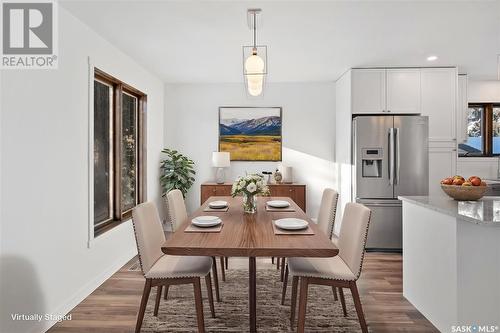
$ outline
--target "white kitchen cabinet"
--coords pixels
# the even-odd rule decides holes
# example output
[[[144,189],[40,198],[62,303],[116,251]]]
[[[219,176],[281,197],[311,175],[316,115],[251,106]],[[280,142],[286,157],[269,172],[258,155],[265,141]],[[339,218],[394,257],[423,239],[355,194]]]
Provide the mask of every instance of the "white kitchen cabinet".
[[[422,103],[422,115],[429,115],[429,141],[456,141],[456,130],[457,76],[456,68],[422,68],[421,73],[422,87],[421,91]]]
[[[417,114],[421,112],[421,84],[420,69],[386,69],[386,108],[387,112],[399,114]]]
[[[406,114],[417,114],[421,112],[421,104],[420,69],[410,68],[399,69],[352,69],[352,114],[378,114],[383,113]]]
[[[353,69],[351,81],[352,87],[352,114],[372,114],[381,113],[386,110],[386,69]]]
[[[447,196],[442,190],[440,186],[440,181],[444,178],[456,175],[457,163],[457,152],[455,148],[429,147],[429,196]]]
[[[467,140],[467,134],[468,102],[468,82],[467,75],[461,73],[458,77],[458,93],[456,115],[457,113],[457,141],[460,143],[465,143]]]

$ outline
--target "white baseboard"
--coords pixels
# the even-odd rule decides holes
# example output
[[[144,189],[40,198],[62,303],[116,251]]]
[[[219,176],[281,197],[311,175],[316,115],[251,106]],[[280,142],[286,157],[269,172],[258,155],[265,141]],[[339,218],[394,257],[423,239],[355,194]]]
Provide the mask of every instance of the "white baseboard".
[[[124,255],[115,261],[108,270],[105,271],[94,279],[90,281],[80,289],[63,304],[60,307],[51,313],[55,315],[66,315],[76,306],[80,303],[122,267],[137,254],[137,250],[134,246]],[[39,333],[48,331],[52,326],[56,324],[56,321],[42,321],[34,325],[30,333]]]

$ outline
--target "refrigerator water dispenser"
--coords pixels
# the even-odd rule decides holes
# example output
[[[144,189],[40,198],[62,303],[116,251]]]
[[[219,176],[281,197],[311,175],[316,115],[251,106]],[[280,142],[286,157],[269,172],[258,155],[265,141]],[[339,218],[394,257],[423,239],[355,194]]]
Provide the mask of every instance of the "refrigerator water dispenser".
[[[382,148],[362,148],[362,177],[378,178],[382,177],[382,170],[383,152]]]

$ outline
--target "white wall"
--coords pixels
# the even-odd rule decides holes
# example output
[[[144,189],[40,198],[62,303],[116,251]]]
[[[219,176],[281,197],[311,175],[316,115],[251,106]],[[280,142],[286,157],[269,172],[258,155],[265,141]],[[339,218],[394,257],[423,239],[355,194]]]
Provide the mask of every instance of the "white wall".
[[[10,313],[38,313],[65,314],[134,255],[136,250],[131,221],[126,222],[97,238],[91,248],[87,248],[88,208],[88,55],[96,66],[145,92],[148,96],[147,118],[148,134],[148,199],[159,200],[158,170],[159,153],[163,145],[164,89],[162,81],[139,66],[131,59],[99,36],[63,9],[59,7],[59,70],[11,70],[2,72],[1,85],[2,98],[1,131],[1,215],[2,233],[1,237],[0,332],[44,332],[52,322],[12,322]]]
[[[496,80],[486,81],[475,81],[469,80],[468,85],[468,103],[481,102],[493,102],[500,103],[500,81]]]
[[[218,106],[283,106],[283,164],[293,166],[294,181],[307,184],[307,214],[316,218],[323,188],[336,186],[334,171],[334,138],[335,88],[334,83],[294,83],[270,84],[265,88],[264,97],[257,99],[250,99],[246,97],[243,84],[185,84],[165,85],[166,117],[166,138],[175,138],[175,147],[195,161],[197,174],[196,181],[187,198],[188,210],[193,211],[200,203],[200,184],[214,179],[214,170],[211,165],[211,153],[218,150]],[[249,172],[274,171],[278,164],[274,162],[232,162],[230,170],[226,172],[226,181],[232,181],[237,176]]]

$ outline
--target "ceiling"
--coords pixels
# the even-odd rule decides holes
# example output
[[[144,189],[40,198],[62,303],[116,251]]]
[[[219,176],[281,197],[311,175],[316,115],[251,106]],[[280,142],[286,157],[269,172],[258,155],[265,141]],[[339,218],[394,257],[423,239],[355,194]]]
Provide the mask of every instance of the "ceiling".
[[[63,1],[61,5],[127,54],[167,82],[242,82],[242,46],[251,43],[252,34],[247,25],[246,8],[263,8],[262,25],[257,34],[258,43],[268,45],[269,82],[335,81],[349,67],[380,66],[419,66],[458,65],[460,71],[479,79],[497,79],[497,56],[500,52],[500,1],[259,1]],[[438,55],[438,60],[431,63],[425,59],[430,55]]]

